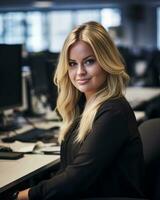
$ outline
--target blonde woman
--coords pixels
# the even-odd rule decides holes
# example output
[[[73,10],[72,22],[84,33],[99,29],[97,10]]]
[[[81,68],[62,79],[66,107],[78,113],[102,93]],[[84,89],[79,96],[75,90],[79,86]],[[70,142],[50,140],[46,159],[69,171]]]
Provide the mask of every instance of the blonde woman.
[[[135,116],[130,106],[123,95],[127,82],[129,78],[125,71],[124,62],[109,35],[102,25],[96,22],[88,22],[74,29],[67,37],[60,55],[59,61],[55,75],[55,81],[58,87],[59,93],[57,103],[57,109],[63,120],[63,125],[59,137],[59,141],[61,144],[61,170],[52,178],[42,182],[37,185],[18,193],[18,200],[46,200],[63,199],[67,198],[72,199],[92,197],[142,197],[142,185],[143,169],[144,165],[141,140],[137,128]]]

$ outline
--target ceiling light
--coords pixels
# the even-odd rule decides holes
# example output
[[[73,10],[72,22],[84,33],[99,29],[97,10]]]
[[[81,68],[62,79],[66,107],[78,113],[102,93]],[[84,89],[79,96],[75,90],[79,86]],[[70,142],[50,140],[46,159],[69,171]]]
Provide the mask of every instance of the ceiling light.
[[[35,7],[42,8],[47,8],[53,6],[53,2],[49,1],[37,1],[33,3],[34,8]]]

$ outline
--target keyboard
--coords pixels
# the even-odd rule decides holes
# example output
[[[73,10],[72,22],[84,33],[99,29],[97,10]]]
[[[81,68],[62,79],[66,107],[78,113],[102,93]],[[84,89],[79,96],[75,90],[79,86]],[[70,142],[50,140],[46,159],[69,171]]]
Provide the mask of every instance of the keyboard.
[[[53,129],[51,130],[47,130],[35,128],[35,129],[30,130],[20,134],[15,135],[10,137],[6,137],[1,140],[4,142],[13,142],[17,140],[23,142],[34,142],[41,141],[46,142],[54,138],[55,131]]]

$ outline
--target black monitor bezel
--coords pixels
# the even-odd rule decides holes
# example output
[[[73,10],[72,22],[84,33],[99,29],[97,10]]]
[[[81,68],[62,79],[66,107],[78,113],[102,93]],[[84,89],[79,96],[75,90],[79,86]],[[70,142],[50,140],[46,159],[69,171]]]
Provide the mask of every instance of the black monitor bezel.
[[[19,89],[19,102],[8,105],[1,106],[0,104],[0,113],[2,113],[7,110],[14,109],[18,107],[22,106],[23,102],[22,93],[22,64],[21,66],[22,62],[22,44],[0,44],[0,48],[6,47],[10,48],[9,47],[13,48],[11,47],[16,47],[18,49],[19,53],[18,61],[19,65],[19,84],[20,82]],[[11,98],[13,97],[8,97]],[[8,56],[9,58],[9,55]]]

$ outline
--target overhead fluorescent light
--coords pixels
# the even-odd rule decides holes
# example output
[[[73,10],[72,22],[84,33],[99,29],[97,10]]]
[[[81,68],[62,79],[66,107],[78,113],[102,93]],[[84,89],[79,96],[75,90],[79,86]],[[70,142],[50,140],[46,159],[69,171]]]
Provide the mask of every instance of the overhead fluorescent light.
[[[47,8],[53,6],[53,2],[49,1],[37,1],[33,3],[34,8],[35,7],[42,8]]]

